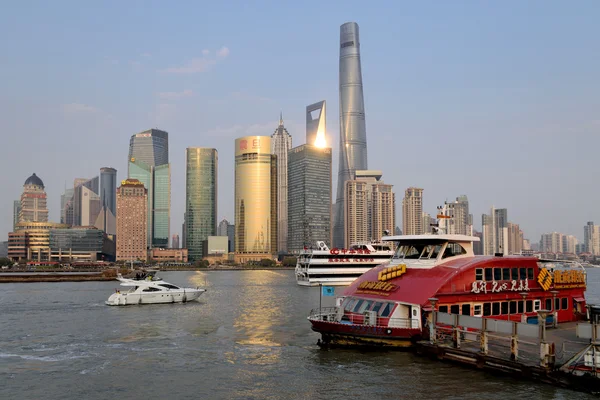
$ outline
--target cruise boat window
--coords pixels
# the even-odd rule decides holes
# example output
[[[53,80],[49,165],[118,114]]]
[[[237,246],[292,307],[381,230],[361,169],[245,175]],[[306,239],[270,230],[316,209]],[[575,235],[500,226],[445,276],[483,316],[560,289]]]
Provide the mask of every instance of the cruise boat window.
[[[363,313],[365,311],[369,310],[373,303],[372,301],[364,301],[362,305],[359,310],[359,313]]]
[[[502,280],[502,269],[500,268],[494,268],[494,279],[495,281],[499,281]]]
[[[502,268],[502,280],[510,280],[510,268]]]
[[[570,299],[566,298],[562,298],[561,301],[562,305],[561,303],[561,309],[566,310],[569,308],[568,305],[569,302],[567,301]]]
[[[518,280],[518,268],[512,268],[511,271],[512,280]]]
[[[523,312],[524,314],[524,305],[523,301],[518,301],[518,313],[522,314]]]
[[[509,305],[509,313],[512,314],[516,314],[517,312],[517,302],[515,301],[511,301]]]
[[[559,298],[555,298],[555,305],[554,310],[559,310],[560,308],[560,300]]]
[[[483,316],[491,316],[491,303],[488,302],[483,304]]]
[[[493,275],[492,268],[485,268],[485,280],[488,281],[492,281]]]
[[[541,301],[539,300],[534,300],[534,305],[533,303],[534,311],[535,312],[536,312],[540,310]]]
[[[533,301],[531,300],[527,300],[526,303],[526,312],[531,313],[529,312],[533,312]]]
[[[545,309],[547,310],[551,310],[552,308],[552,300],[550,298],[546,298],[548,299],[545,299]]]
[[[442,305],[444,306],[440,306],[438,311],[443,313],[447,313],[448,311],[448,306],[446,305]]]
[[[460,309],[459,305],[452,305],[450,308],[450,313],[453,314],[458,314],[460,313],[459,309]]]
[[[496,302],[492,303],[492,315],[497,316],[495,315],[500,315],[500,304],[499,302]]]
[[[471,305],[469,304],[463,304],[461,308],[462,308],[461,313],[463,315],[467,315],[468,317],[471,313]]]
[[[475,269],[475,279],[476,281],[480,281],[483,280],[483,270],[482,268],[479,268]]]
[[[519,279],[521,280],[525,280],[527,278],[526,269],[527,268],[519,268]]]
[[[474,307],[474,311],[473,315],[479,317],[483,316],[482,315],[482,305],[480,304],[475,304]]]
[[[380,302],[376,302],[372,309],[372,311],[379,312],[379,311],[383,305],[384,304]]]
[[[353,310],[353,312],[358,312],[359,308],[360,308],[364,301],[365,300],[358,300],[358,301],[354,307]]]
[[[391,303],[386,303],[385,307],[382,308],[380,315],[382,317],[388,317],[391,313],[393,308],[393,304]]]
[[[504,315],[508,314],[509,307],[509,303],[507,302],[502,302],[501,305],[501,314]]]
[[[534,279],[534,272],[533,268],[527,268],[527,279],[532,280]]]

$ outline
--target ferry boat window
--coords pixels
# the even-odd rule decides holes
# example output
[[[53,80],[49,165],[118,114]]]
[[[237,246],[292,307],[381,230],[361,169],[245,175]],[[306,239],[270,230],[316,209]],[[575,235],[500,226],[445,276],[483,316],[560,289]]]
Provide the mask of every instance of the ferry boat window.
[[[459,314],[460,312],[460,306],[458,305],[452,305],[450,308],[450,313],[453,314]]]
[[[342,308],[347,311],[350,311],[352,308],[356,300],[352,298],[345,298],[342,304]]]
[[[524,314],[524,305],[523,301],[518,301],[518,313],[522,314],[523,312]]]
[[[512,280],[518,280],[518,268],[512,268],[511,271]]]
[[[535,312],[536,312],[540,310],[541,302],[540,300],[534,300],[534,305],[533,303],[534,311]]]
[[[554,310],[559,310],[560,308],[560,300],[559,298],[555,298],[555,305]]]
[[[526,312],[533,312],[533,301],[531,300],[527,300],[526,303]]]
[[[460,255],[466,254],[466,250],[460,245],[457,243],[452,243],[447,245],[443,255],[442,254],[442,259],[445,258]]]
[[[448,311],[448,306],[446,305],[442,306],[439,307],[439,312],[447,313]]]
[[[546,298],[548,299],[545,299],[545,309],[547,310],[551,310],[552,308],[552,300],[550,298]]]
[[[534,279],[534,272],[533,268],[527,268],[527,279],[532,280]]]
[[[386,303],[385,307],[382,310],[380,314],[381,317],[388,317],[391,313],[393,308],[393,304],[391,303]]]
[[[496,302],[492,303],[492,315],[500,315],[500,304],[499,302]]]
[[[517,302],[515,301],[511,301],[509,305],[509,313],[512,314],[516,314],[517,312]]]
[[[364,301],[365,300],[358,300],[356,304],[353,309],[353,312],[358,312],[359,309],[362,305]]]
[[[474,316],[481,317],[482,315],[482,306],[481,304],[477,304],[475,305],[474,306]]]
[[[438,256],[441,250],[442,246],[443,245],[435,245],[433,248],[433,250],[430,256],[431,259],[437,259]]]
[[[561,301],[562,299],[561,309],[566,310],[569,308],[568,305],[568,300],[570,299],[566,298],[562,298]]]
[[[374,301],[365,301],[359,309],[358,313],[362,313],[367,310],[372,306],[373,302]]]
[[[471,305],[469,304],[463,304],[461,308],[462,308],[462,315],[467,315],[467,316],[471,315]]]
[[[479,268],[475,269],[475,275],[476,275],[475,279],[476,281],[480,281],[483,280],[483,270],[482,268]]]
[[[525,280],[527,276],[526,273],[526,268],[519,268],[519,279],[521,280]]]
[[[501,314],[504,315],[509,314],[509,302],[505,302],[507,301],[501,303]]]
[[[500,268],[494,268],[494,280],[498,281],[502,280],[502,269]]]
[[[373,307],[372,311],[379,312],[379,311],[383,305],[384,304],[380,302],[376,302],[374,306]]]
[[[510,268],[502,268],[502,280],[510,280]]]
[[[485,280],[488,281],[492,281],[493,275],[492,268],[485,268]]]
[[[484,303],[483,306],[483,316],[490,316],[491,314],[491,303]]]

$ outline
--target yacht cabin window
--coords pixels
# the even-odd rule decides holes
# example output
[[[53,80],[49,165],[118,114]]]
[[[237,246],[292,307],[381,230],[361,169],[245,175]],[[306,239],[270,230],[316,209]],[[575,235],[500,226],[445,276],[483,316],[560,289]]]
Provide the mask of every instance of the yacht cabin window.
[[[153,287],[148,287],[144,289],[143,288],[143,292],[153,292],[160,291],[160,289]]]

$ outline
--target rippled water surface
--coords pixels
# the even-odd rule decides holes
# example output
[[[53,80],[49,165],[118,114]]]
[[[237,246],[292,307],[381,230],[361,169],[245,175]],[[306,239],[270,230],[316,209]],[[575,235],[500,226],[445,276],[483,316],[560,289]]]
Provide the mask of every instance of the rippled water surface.
[[[422,358],[403,352],[363,352],[356,350],[321,351],[315,344],[319,335],[311,331],[306,316],[310,309],[319,305],[319,289],[296,286],[292,271],[219,271],[215,272],[166,272],[161,275],[166,281],[185,286],[206,286],[208,290],[197,303],[109,307],[103,303],[118,286],[118,282],[0,284],[0,399],[136,399],[140,398],[273,399],[335,399],[358,398],[389,399],[496,399],[519,398],[542,399],[582,399],[591,397],[585,394],[484,373]],[[600,270],[588,270],[588,301],[600,303]],[[323,306],[333,305],[333,297],[323,298]]]

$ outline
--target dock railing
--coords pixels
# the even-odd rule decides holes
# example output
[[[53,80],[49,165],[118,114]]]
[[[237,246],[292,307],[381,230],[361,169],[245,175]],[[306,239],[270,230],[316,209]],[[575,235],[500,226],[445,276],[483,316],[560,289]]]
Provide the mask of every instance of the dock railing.
[[[454,314],[444,313],[436,311],[432,312],[432,325],[430,331],[430,343],[434,345],[449,345],[457,349],[463,347],[469,350],[478,352],[483,355],[488,355],[491,351],[497,355],[502,355],[510,347],[510,360],[517,361],[521,356],[521,352],[530,353],[530,356],[537,353],[539,357],[539,365],[546,368],[554,366],[555,360],[554,344],[546,342],[546,318],[548,312],[543,310],[538,313],[538,324],[531,324]],[[528,341],[523,338],[533,338]]]

